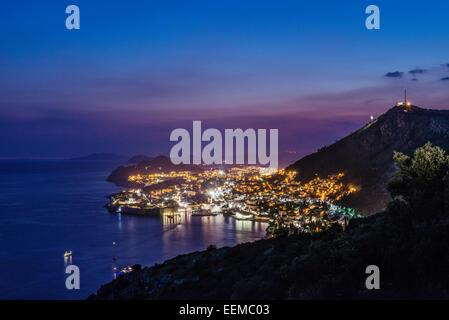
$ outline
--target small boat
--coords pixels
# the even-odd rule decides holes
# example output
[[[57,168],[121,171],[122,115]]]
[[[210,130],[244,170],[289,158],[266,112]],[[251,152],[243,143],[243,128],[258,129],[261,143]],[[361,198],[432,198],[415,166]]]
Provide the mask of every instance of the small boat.
[[[65,257],[71,257],[72,255],[72,251],[65,251],[64,256]]]

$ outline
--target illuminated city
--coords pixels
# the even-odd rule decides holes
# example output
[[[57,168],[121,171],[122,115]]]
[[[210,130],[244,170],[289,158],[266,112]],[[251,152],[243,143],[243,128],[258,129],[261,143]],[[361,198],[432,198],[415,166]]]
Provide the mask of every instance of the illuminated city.
[[[167,211],[172,215],[176,215],[182,212],[196,216],[206,216],[222,214],[230,215],[234,218],[240,220],[253,220],[271,222],[267,235],[272,236],[276,230],[289,228],[303,232],[319,232],[333,224],[338,223],[344,226],[348,219],[356,215],[353,210],[333,204],[343,197],[357,191],[356,187],[342,183],[343,173],[332,175],[325,179],[318,177],[305,183],[295,179],[296,172],[283,169],[277,171],[255,166],[242,166],[230,168],[226,170],[212,168],[198,172],[186,171],[159,172],[155,173],[130,175],[127,179],[137,187],[110,196],[110,201],[106,206],[109,211],[121,214],[148,215],[153,216],[166,215]]]

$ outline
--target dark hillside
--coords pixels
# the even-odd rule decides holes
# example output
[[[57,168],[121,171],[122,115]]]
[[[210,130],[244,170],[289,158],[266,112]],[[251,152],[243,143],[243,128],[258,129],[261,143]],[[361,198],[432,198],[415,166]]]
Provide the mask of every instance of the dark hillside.
[[[181,165],[176,165],[171,162],[170,158],[161,155],[156,157],[149,160],[142,160],[137,164],[125,166],[121,166],[117,168],[107,177],[107,181],[115,183],[117,185],[125,187],[134,187],[136,186],[131,182],[127,180],[130,175],[143,174],[141,175],[159,172],[181,171],[186,170],[195,172],[196,171],[201,171],[201,168],[199,166],[180,164]]]
[[[392,108],[375,120],[348,136],[327,147],[322,148],[317,152],[307,156],[292,164],[289,168],[297,170],[299,179],[304,180],[312,179],[317,175],[322,177],[339,172],[345,173],[346,182],[359,186],[361,190],[343,201],[345,205],[352,207],[365,214],[371,214],[382,210],[391,199],[386,189],[387,184],[396,171],[393,162],[393,151],[399,151],[409,155],[417,148],[422,146],[429,141],[434,145],[439,146],[445,150],[449,150],[449,111],[443,110],[428,110],[414,106],[408,107],[402,106]]]

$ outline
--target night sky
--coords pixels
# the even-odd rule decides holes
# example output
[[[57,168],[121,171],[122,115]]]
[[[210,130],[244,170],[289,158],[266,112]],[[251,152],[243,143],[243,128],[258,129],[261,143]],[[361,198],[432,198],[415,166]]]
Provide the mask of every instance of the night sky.
[[[181,127],[191,130],[192,120],[202,120],[204,128],[279,128],[280,163],[295,160],[350,133],[369,121],[370,115],[379,116],[400,99],[406,86],[413,104],[428,108],[449,109],[449,1],[259,1],[90,1],[2,1],[0,8],[0,158],[62,158],[102,152],[130,155],[141,153],[152,155],[167,153],[173,144],[169,140],[170,131]],[[381,30],[365,29],[365,7],[371,4],[379,5],[381,13]],[[81,30],[65,29],[65,6],[77,4],[81,12]]]

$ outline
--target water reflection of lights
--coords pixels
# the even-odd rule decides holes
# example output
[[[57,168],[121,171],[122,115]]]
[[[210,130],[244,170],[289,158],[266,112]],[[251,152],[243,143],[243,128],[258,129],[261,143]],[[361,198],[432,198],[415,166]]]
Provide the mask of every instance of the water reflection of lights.
[[[122,227],[121,212],[120,214],[119,212],[118,217],[118,229],[121,230],[122,228]]]
[[[253,221],[235,220],[235,226],[237,231],[251,231],[253,230],[255,226],[255,222]]]
[[[161,216],[163,225],[166,226],[179,225],[183,223],[184,221],[183,217],[184,215],[180,213],[182,212],[186,212],[183,210],[179,210],[175,208],[166,208],[161,210]]]
[[[72,256],[65,256],[64,259],[64,266],[67,267],[67,266],[72,264]]]
[[[259,234],[262,239],[265,234],[265,230],[269,223],[257,221],[239,221],[230,216],[220,214],[215,216],[192,216],[189,214],[185,214],[184,221],[181,228],[175,227],[168,229],[163,234],[162,249],[167,257],[172,257],[174,253],[179,254],[205,249],[212,244],[218,247],[227,246],[231,246],[240,243],[256,240],[253,234]]]

